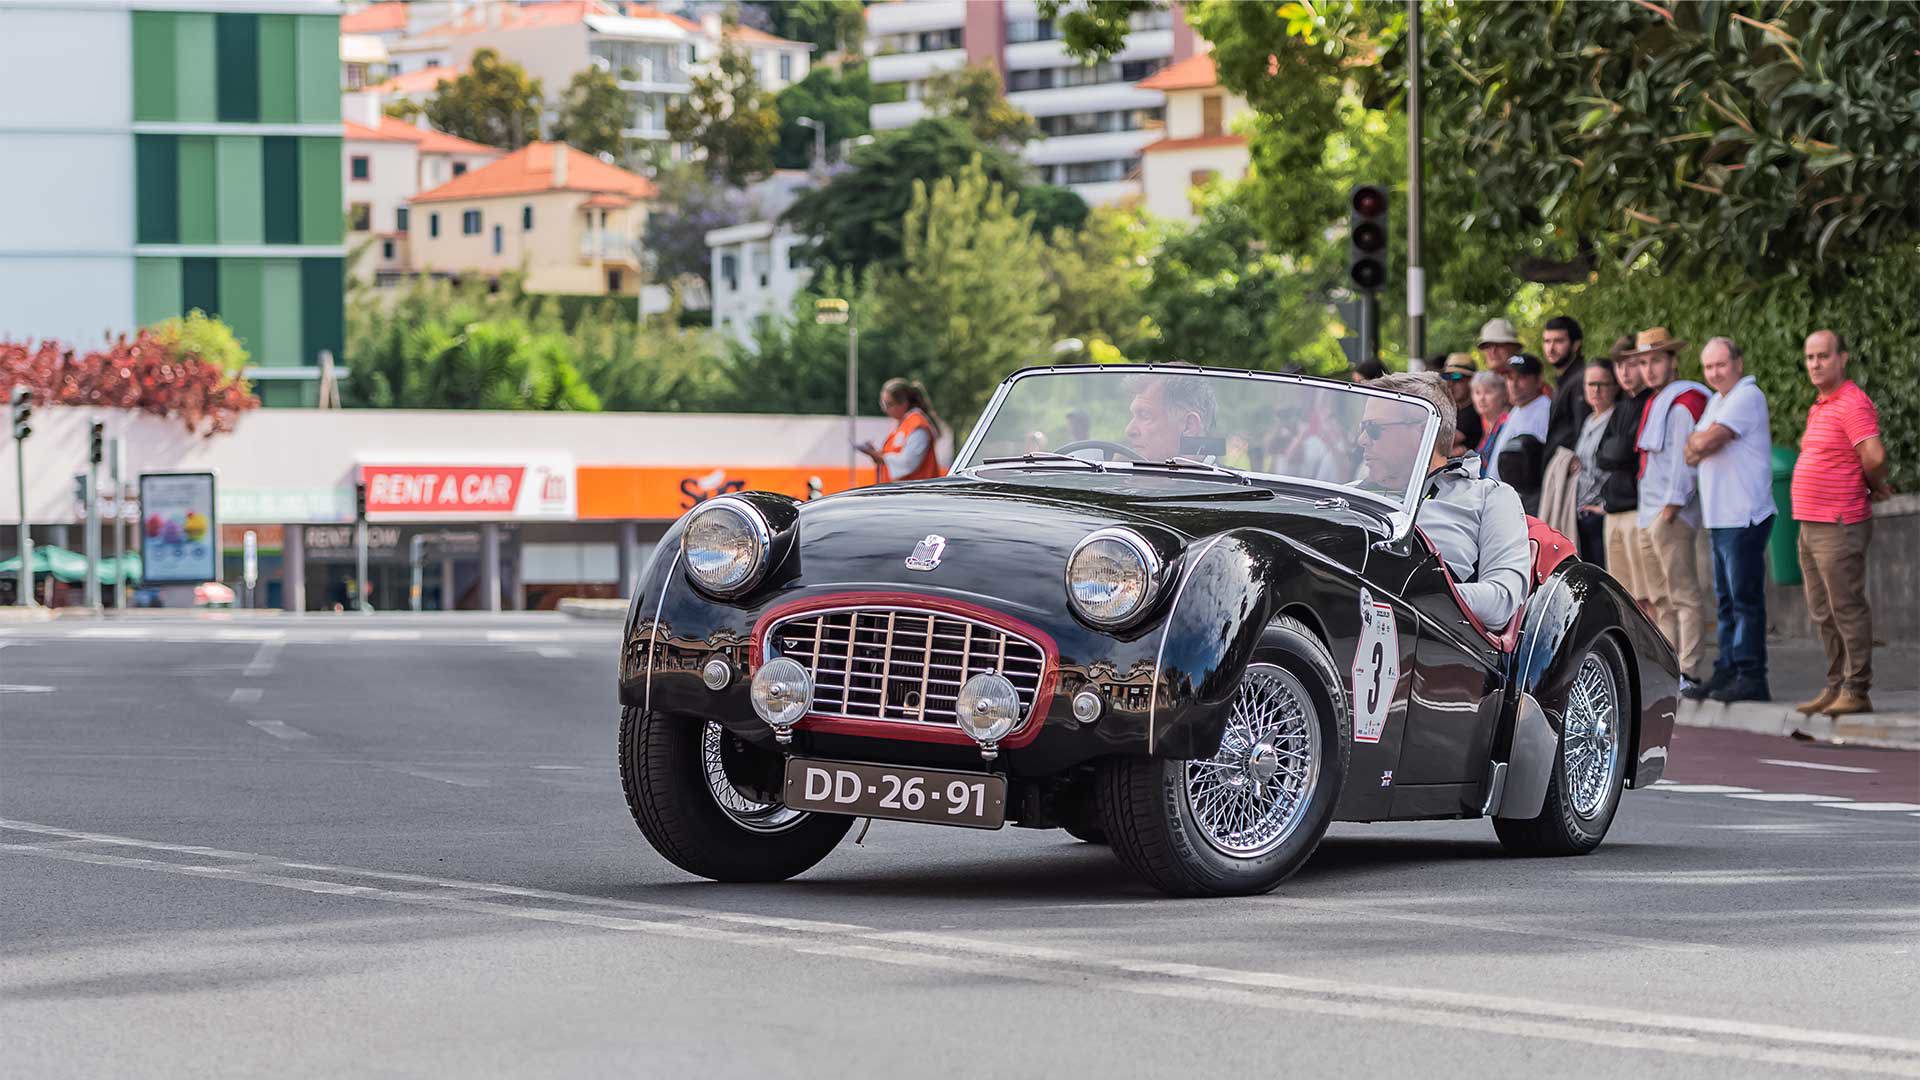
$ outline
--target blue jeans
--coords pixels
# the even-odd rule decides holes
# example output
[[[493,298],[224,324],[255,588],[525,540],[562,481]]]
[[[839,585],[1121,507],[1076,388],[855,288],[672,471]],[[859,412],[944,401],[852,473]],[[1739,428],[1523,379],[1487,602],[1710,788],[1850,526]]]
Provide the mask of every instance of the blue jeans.
[[[1714,585],[1717,599],[1718,651],[1715,674],[1766,680],[1765,550],[1774,521],[1771,516],[1760,523],[1744,527],[1710,529]]]

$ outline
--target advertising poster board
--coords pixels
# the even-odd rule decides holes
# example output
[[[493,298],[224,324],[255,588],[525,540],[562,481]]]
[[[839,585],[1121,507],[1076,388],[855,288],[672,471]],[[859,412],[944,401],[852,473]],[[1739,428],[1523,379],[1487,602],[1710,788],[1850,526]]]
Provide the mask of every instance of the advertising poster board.
[[[210,472],[144,473],[140,476],[141,546],[143,581],[152,584],[196,584],[220,579],[221,544],[215,509],[215,475]]]

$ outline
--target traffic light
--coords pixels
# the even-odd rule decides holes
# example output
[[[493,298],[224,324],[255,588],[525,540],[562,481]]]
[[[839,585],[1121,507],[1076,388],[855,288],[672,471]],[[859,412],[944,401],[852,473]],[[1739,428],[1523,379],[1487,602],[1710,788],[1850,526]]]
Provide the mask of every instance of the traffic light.
[[[24,440],[31,434],[32,392],[27,386],[15,386],[10,395],[12,435],[15,440]]]
[[[355,486],[355,521],[365,521],[367,516],[367,490],[365,482],[358,482]]]
[[[89,462],[94,465],[100,465],[104,460],[104,423],[97,421],[90,423],[89,450]]]
[[[1349,280],[1353,287],[1364,292],[1378,292],[1387,281],[1388,203],[1386,188],[1376,185],[1358,185],[1350,193]]]

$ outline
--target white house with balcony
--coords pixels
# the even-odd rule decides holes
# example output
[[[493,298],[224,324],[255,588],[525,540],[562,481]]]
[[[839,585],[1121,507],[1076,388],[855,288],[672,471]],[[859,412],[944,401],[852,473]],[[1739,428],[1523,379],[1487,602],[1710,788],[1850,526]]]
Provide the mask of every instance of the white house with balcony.
[[[748,194],[759,213],[759,220],[709,231],[704,237],[710,253],[712,326],[745,345],[751,346],[756,325],[762,318],[781,319],[790,315],[795,300],[810,281],[812,271],[800,257],[809,239],[778,221],[780,217],[816,179],[802,170],[780,170],[748,188]]]
[[[1165,137],[1143,148],[1141,173],[1146,208],[1155,216],[1189,222],[1195,217],[1192,191],[1215,180],[1230,182],[1239,180],[1248,170],[1250,157],[1246,139],[1232,130],[1236,120],[1250,110],[1244,98],[1219,86],[1212,55],[1203,53],[1186,59],[1143,81],[1140,86],[1166,95]]]

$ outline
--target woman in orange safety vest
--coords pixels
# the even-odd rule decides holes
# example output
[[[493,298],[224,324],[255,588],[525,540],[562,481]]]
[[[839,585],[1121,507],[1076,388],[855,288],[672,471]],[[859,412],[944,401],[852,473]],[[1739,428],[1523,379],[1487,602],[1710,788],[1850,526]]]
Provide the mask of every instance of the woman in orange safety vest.
[[[877,449],[870,443],[862,443],[856,448],[875,462],[878,483],[935,478],[943,474],[936,452],[936,444],[940,431],[940,422],[930,403],[926,390],[919,382],[895,377],[885,383],[881,392],[881,405],[886,415],[896,421],[896,426]]]

